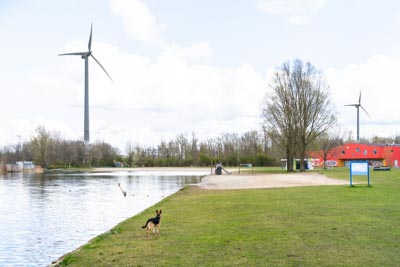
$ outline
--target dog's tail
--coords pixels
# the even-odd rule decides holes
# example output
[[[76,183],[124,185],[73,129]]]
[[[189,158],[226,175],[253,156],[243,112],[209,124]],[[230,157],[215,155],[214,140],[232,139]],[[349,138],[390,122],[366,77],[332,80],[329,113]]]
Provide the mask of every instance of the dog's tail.
[[[150,221],[152,220],[151,219],[147,220],[147,221],[144,226],[140,227],[144,229],[145,228],[146,228],[149,222]]]

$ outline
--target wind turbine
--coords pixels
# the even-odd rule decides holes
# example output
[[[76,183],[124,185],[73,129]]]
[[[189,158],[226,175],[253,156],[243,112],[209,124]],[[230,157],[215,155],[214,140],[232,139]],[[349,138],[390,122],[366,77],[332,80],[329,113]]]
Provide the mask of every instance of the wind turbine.
[[[344,106],[354,106],[357,110],[357,142],[359,142],[359,108],[361,107],[364,112],[366,113],[369,118],[370,118],[370,115],[368,113],[361,104],[361,92],[360,90],[359,100],[358,104],[348,104]]]
[[[59,54],[59,56],[70,55],[74,55],[81,56],[81,58],[85,60],[85,91],[84,112],[84,141],[87,145],[89,142],[89,89],[89,71],[88,73],[89,65],[89,57],[92,57],[103,70],[110,79],[113,82],[112,78],[101,64],[94,56],[92,53],[91,47],[92,39],[92,24],[91,26],[90,35],[88,45],[88,51],[84,52],[79,52],[69,53]]]

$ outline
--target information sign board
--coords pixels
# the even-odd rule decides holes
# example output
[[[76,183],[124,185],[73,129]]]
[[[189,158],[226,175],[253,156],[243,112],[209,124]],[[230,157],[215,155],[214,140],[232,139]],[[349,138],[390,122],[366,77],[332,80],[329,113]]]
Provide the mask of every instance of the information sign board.
[[[359,161],[355,162],[351,162],[350,165],[350,186],[352,186],[352,176],[355,175],[364,175],[368,176],[368,186],[370,186],[370,177],[369,166],[368,161],[364,161],[362,162]]]

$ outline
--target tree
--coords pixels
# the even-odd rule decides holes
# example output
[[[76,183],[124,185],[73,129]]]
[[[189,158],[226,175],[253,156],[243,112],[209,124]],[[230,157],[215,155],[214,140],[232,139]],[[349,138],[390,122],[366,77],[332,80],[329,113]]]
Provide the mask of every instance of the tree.
[[[131,142],[127,142],[126,146],[125,151],[127,155],[127,163],[129,167],[132,167],[133,166],[134,150],[133,146]]]
[[[326,163],[329,157],[336,153],[335,148],[337,148],[341,145],[343,144],[343,139],[338,136],[340,135],[336,135],[331,133],[324,133],[316,140],[318,151],[319,156],[323,159],[324,163],[324,169],[326,169]]]
[[[397,133],[393,140],[394,143],[396,144],[400,144],[400,135],[398,134]]]
[[[313,141],[335,124],[336,118],[328,93],[329,88],[325,81],[321,72],[316,70],[310,63],[303,64],[300,60],[294,60],[292,64],[289,62],[284,63],[281,68],[275,73],[274,78],[270,86],[271,92],[267,94],[264,102],[263,115],[263,123],[269,137],[282,147],[285,150],[288,164],[288,172],[293,171],[293,166],[291,163],[297,155],[300,159],[300,170],[304,171],[305,168],[303,159],[305,158],[307,149]]]
[[[47,168],[48,166],[48,161],[49,147],[52,141],[51,137],[49,132],[45,130],[44,126],[40,126],[36,129],[37,135],[38,136],[34,137],[33,136],[32,142],[34,154],[34,158],[43,166],[41,167]]]
[[[287,171],[289,172],[293,171],[293,164],[288,164],[293,162],[296,149],[295,136],[295,109],[296,107],[294,103],[294,89],[290,81],[291,76],[290,65],[286,62],[280,71],[278,71],[274,74],[274,78],[270,88],[272,91],[266,95],[264,102],[263,113],[262,113],[264,128],[270,138],[285,151],[287,162]]]

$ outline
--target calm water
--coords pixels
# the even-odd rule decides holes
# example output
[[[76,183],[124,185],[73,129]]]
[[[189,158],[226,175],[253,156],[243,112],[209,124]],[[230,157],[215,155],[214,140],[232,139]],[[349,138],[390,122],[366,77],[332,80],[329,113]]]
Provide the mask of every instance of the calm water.
[[[39,175],[18,173],[0,176],[0,266],[46,266],[64,254],[71,251],[84,244],[95,236],[105,232],[120,222],[136,214],[182,188],[186,184],[198,183],[206,173],[196,172],[144,172],[121,172],[90,174]],[[127,192],[128,196],[124,197],[117,183]]]

